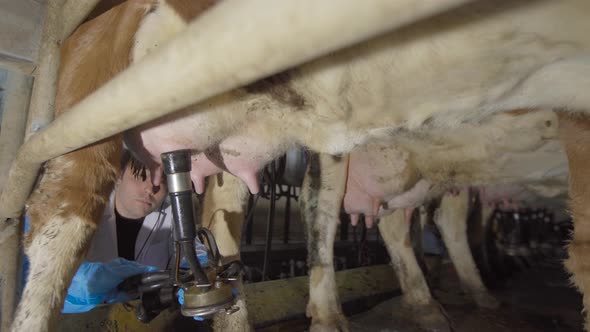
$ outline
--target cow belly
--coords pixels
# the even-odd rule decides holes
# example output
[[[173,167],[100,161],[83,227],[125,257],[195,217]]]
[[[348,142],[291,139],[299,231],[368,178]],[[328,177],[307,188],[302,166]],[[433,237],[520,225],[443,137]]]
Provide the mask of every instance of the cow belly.
[[[350,214],[363,214],[367,216],[373,216],[377,215],[379,204],[392,198],[412,186],[418,177],[411,166],[409,153],[392,144],[376,143],[360,147],[350,154],[347,185],[343,204],[346,212]]]
[[[290,84],[291,92],[304,100],[300,109],[285,104],[268,90],[266,95],[253,97],[242,91],[227,93],[152,123],[152,128],[145,127],[137,144],[157,165],[160,153],[181,148],[190,148],[205,153],[212,164],[236,174],[247,182],[252,191],[256,191],[252,177],[263,164],[285,151],[289,144],[299,143],[317,152],[334,154],[347,153],[355,146],[376,137],[381,138],[400,132],[401,127],[415,130],[426,123],[451,129],[457,128],[460,122],[481,120],[487,114],[550,97],[553,90],[542,91],[522,102],[510,96],[520,96],[523,80],[559,59],[566,58],[588,49],[587,39],[581,32],[588,23],[581,13],[588,5],[582,1],[565,1],[517,7],[512,10],[500,11],[501,16],[485,15],[475,22],[467,22],[469,29],[461,29],[448,17],[434,19],[410,29],[403,34],[392,33],[339,53],[320,59],[300,68]],[[358,184],[370,197],[381,197],[389,194],[377,177],[367,177],[363,170],[372,165],[360,165]],[[267,149],[263,150],[233,141],[216,153],[216,144],[232,137],[245,124],[258,126],[247,134]],[[481,15],[490,9],[482,4],[463,12],[454,13],[451,18],[464,19],[474,12]],[[568,28],[563,31],[548,28],[540,18]],[[224,155],[224,151],[239,152],[240,156]],[[428,32],[432,38],[416,38]],[[161,44],[144,42],[148,46]]]

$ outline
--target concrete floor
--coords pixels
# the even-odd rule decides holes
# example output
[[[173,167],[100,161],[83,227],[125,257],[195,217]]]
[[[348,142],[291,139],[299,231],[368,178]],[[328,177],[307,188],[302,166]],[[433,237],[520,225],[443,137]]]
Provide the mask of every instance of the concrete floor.
[[[459,290],[458,281],[452,274],[452,266],[448,267],[447,275],[442,277],[441,283],[434,293],[450,318],[455,332],[493,332],[497,331],[512,332],[567,332],[582,331],[581,298],[573,288],[568,287],[567,276],[558,265],[547,265],[520,273],[506,283],[502,289],[492,292],[503,303],[498,310],[485,310],[479,309],[473,304],[468,295]],[[351,331],[412,332],[419,332],[424,331],[411,323],[390,316],[399,301],[398,297],[378,305],[366,313],[351,318]]]
[[[572,288],[568,286],[567,276],[559,262],[550,262],[536,268],[517,273],[510,279],[503,283],[502,287],[493,291],[493,295],[501,301],[501,308],[494,310],[486,310],[478,309],[466,293],[462,292],[451,264],[442,264],[440,278],[434,288],[434,294],[443,307],[452,323],[452,331],[457,332],[565,332],[582,331],[581,296]],[[399,308],[399,296],[384,302],[363,313],[350,317],[350,330],[354,332],[424,332],[411,321],[405,321],[403,313],[394,315],[394,308]],[[276,326],[258,330],[262,332],[279,331],[283,332],[306,331],[310,322],[301,320],[281,323]]]
[[[502,303],[498,310],[486,310],[478,309],[467,294],[461,291],[452,264],[443,262],[437,270],[434,265],[431,270],[438,278],[432,281],[434,295],[438,300],[452,323],[453,332],[567,332],[582,331],[581,296],[573,289],[568,286],[568,277],[558,261],[541,265],[536,268],[516,273],[491,293]],[[191,319],[167,312],[146,326],[136,321],[132,308],[117,305],[110,309],[106,307],[94,310],[89,313],[63,317],[59,331],[198,331],[202,332],[211,331],[208,322],[198,323]],[[408,314],[401,309],[400,300],[400,292],[395,290],[344,304],[344,312],[362,312],[349,318],[351,332],[425,332],[407,318]],[[301,314],[298,319],[285,321],[258,329],[257,332],[288,332],[305,331],[309,329],[309,321]],[[301,308],[305,306],[306,299],[302,298]]]

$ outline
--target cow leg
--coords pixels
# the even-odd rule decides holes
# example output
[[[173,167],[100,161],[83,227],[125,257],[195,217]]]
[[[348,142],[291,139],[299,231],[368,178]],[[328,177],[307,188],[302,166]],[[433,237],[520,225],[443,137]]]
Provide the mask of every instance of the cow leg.
[[[391,259],[392,266],[398,278],[402,291],[402,307],[394,309],[394,316],[411,319],[417,323],[423,328],[434,331],[450,331],[449,323],[445,317],[439,304],[433,299],[422,271],[419,266],[412,248],[410,236],[410,231],[411,213],[413,209],[398,209],[389,215],[382,217],[379,223],[379,230],[384,241]]]
[[[423,238],[424,234],[424,230],[428,222],[428,217],[429,217],[426,205],[422,205],[418,207],[419,215],[419,222],[415,224],[410,223],[410,238],[419,239],[412,244],[414,245],[413,249],[422,270],[428,275],[427,268],[425,262],[424,249]]]
[[[480,307],[485,308],[497,308],[499,304],[497,300],[490,294],[483,283],[469,247],[467,236],[467,221],[469,209],[469,190],[462,190],[458,195],[454,195],[447,193],[443,195],[440,205],[435,216],[434,220],[440,231],[463,288],[469,292]]]
[[[27,237],[26,252],[29,258],[30,266],[26,285],[15,316],[11,331],[16,332],[39,332],[51,330],[63,306],[64,296],[74,274],[84,257],[91,239],[95,231],[119,172],[120,142],[108,141],[59,157],[49,162],[44,176],[39,186],[32,195],[29,203],[30,231]]]
[[[228,261],[240,259],[240,249],[241,233],[244,216],[245,205],[248,198],[248,192],[242,181],[228,173],[223,173],[215,176],[211,176],[208,185],[203,204],[202,219],[203,226],[211,230],[216,240],[220,253]],[[246,305],[241,277],[231,285],[238,293],[236,304],[240,309],[231,315],[221,314],[215,316],[213,325],[214,331],[232,332],[243,331],[254,331],[253,327],[248,318],[248,311]]]
[[[97,226],[78,216],[72,216],[65,218],[57,216],[49,219],[46,223],[32,239],[26,251],[30,261],[30,269],[22,299],[19,304],[11,332],[32,331],[38,332],[50,330],[63,305],[64,295],[70,283],[74,273],[81,263],[83,254]]]
[[[560,139],[568,157],[569,171],[569,182],[570,209],[574,224],[574,229],[571,241],[568,245],[569,258],[565,262],[565,266],[572,274],[572,281],[583,295],[585,318],[585,330],[590,332],[590,324],[588,314],[590,310],[590,295],[585,291],[590,289],[590,260],[586,259],[590,251],[590,178],[587,173],[590,168],[590,118],[585,115],[577,116],[559,113],[559,129]]]
[[[339,222],[339,215],[345,188],[347,165],[347,158],[313,154],[310,158],[310,163],[301,189],[300,202],[303,219],[306,224],[308,248],[308,263],[310,270],[310,297],[307,309],[307,315],[312,321],[310,331],[348,331],[348,323],[342,312],[335,281],[335,273],[333,263],[333,247],[337,226]]]

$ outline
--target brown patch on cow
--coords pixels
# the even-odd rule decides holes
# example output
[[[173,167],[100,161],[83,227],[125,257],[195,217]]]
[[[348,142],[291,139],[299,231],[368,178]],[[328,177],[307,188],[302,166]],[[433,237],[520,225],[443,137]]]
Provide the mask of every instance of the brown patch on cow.
[[[552,125],[552,121],[548,120],[545,122],[546,127],[551,127]]]
[[[118,73],[129,66],[131,52],[133,45],[133,39],[141,21],[145,15],[154,5],[154,1],[145,0],[143,1],[129,1],[108,11],[94,19],[83,24],[65,41],[61,50],[61,63],[58,75],[58,83],[56,101],[56,115],[59,115],[107,82]]]
[[[135,33],[142,19],[154,4],[154,0],[139,0],[124,3],[81,25],[63,44],[61,51],[61,63],[58,74],[55,113],[58,118],[74,105],[103,85],[128,66]],[[28,203],[31,223],[31,231],[27,238],[27,242],[35,237],[45,223],[57,216],[65,218],[74,215],[92,225],[99,222],[115,182],[119,175],[122,144],[121,134],[119,134],[49,161],[46,166],[45,173],[38,187],[31,196]]]
[[[206,10],[218,2],[217,0],[166,0],[166,3],[172,7],[186,22],[190,22]]]
[[[507,111],[505,113],[509,115],[515,116],[519,116],[527,114],[534,111],[535,110],[525,109],[519,109],[515,110]]]
[[[107,140],[59,157],[48,163],[46,173],[38,187],[32,194],[28,202],[31,225],[31,230],[27,237],[27,244],[37,235],[41,227],[56,216],[66,219],[73,215],[80,217],[85,222],[92,225],[98,224],[102,216],[110,194],[119,175],[119,161],[122,143],[121,136]],[[51,239],[51,234],[45,234],[46,238]]]
[[[298,93],[290,84],[291,78],[291,72],[286,71],[257,81],[248,85],[244,88],[246,92],[254,94],[267,94],[272,98],[282,103],[293,107],[297,109],[302,109],[306,103],[305,98]]]
[[[84,21],[85,22],[92,20],[106,12],[116,6],[120,5],[126,1],[127,0],[100,0],[97,4],[95,8],[91,11]]]
[[[590,178],[587,173],[590,168],[590,118],[586,115],[571,114],[564,112],[558,112],[560,140],[566,152],[569,168],[570,208],[574,223],[574,230],[572,239],[568,246],[569,257],[565,263],[566,268],[572,273],[572,280],[582,292],[590,290],[590,263],[586,258],[590,251]],[[584,307],[586,311],[590,308],[590,294],[583,294]],[[585,326],[587,331],[590,326],[587,316]]]

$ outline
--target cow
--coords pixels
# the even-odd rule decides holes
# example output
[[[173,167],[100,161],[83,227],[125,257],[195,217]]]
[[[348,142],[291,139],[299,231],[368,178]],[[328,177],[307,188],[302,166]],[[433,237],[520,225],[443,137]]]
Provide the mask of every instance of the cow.
[[[342,205],[354,224],[360,214],[364,215],[366,223],[371,226],[375,218],[380,218],[379,230],[386,245],[403,292],[403,308],[393,308],[396,316],[410,318],[429,330],[448,330],[446,320],[432,296],[409,243],[410,219],[413,209],[434,198],[442,197],[434,220],[441,232],[464,289],[468,290],[481,308],[495,308],[497,303],[484,286],[469,250],[466,231],[468,213],[472,204],[469,190],[461,190],[458,195],[448,194],[449,190],[459,187],[504,184],[498,188],[484,190],[481,196],[485,206],[496,203],[516,193],[500,189],[508,184],[517,184],[521,187],[544,188],[550,186],[562,194],[567,188],[567,161],[558,141],[558,126],[557,115],[548,109],[535,112],[519,111],[496,115],[477,124],[460,124],[451,132],[443,130],[415,130],[392,142],[374,142],[357,148],[348,155],[337,158],[327,155],[312,156],[301,194],[300,203],[307,230],[310,273],[310,299],[307,312],[312,319],[312,330],[347,330],[346,320],[341,312],[335,286],[331,251]],[[336,165],[345,165],[336,172]]]
[[[46,330],[52,314],[60,308],[66,287],[96,226],[95,221],[115,178],[116,157],[122,137],[129,148],[150,167],[154,185],[160,182],[160,153],[180,149],[194,149],[196,162],[206,158],[210,164],[221,166],[244,180],[252,192],[256,192],[255,174],[261,166],[294,145],[303,145],[316,152],[330,155],[335,159],[372,140],[395,139],[418,128],[452,130],[461,123],[475,123],[494,113],[519,109],[555,108],[571,129],[562,139],[570,163],[572,210],[577,225],[567,265],[581,291],[588,287],[587,269],[581,259],[588,239],[583,230],[584,220],[583,149],[572,146],[578,138],[573,133],[584,136],[586,118],[573,114],[587,111],[590,97],[582,91],[588,80],[590,41],[585,32],[590,26],[586,17],[590,4],[584,0],[538,1],[516,0],[495,2],[477,2],[415,23],[255,83],[214,97],[51,161],[47,164],[44,177],[29,201],[32,227],[26,250],[31,258],[31,274],[12,329]],[[60,115],[128,66],[160,47],[180,31],[206,7],[203,3],[174,0],[130,0],[81,26],[63,45],[55,112]],[[342,164],[336,163],[331,173],[346,175]],[[55,285],[47,288],[39,286],[39,280]],[[585,306],[590,308],[590,299],[585,297]],[[199,175],[193,173],[193,181],[198,182]]]

